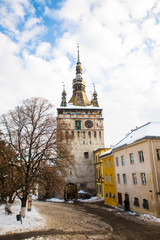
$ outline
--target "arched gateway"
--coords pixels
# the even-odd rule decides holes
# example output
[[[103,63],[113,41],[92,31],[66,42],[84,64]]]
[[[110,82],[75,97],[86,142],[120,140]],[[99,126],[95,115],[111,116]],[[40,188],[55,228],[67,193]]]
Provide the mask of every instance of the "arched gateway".
[[[71,200],[76,200],[77,198],[77,186],[75,184],[71,183],[70,183],[66,185],[64,189],[64,198],[66,201]]]

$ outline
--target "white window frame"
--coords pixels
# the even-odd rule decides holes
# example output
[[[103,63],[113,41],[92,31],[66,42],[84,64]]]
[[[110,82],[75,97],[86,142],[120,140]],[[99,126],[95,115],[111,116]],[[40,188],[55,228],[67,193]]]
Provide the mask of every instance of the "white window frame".
[[[131,153],[129,154],[130,160],[130,164],[133,164],[134,162],[134,158],[133,153]]]
[[[140,173],[141,179],[141,181],[142,185],[146,185],[147,184],[146,177],[145,173]]]

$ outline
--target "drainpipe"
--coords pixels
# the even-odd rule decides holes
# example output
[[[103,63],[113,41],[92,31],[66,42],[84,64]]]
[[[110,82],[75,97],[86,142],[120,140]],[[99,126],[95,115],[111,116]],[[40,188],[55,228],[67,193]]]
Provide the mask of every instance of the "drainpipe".
[[[159,191],[160,193],[158,180],[157,173],[156,165],[154,152],[153,146],[153,142],[154,141],[150,140],[151,143],[152,153],[153,160],[154,170],[156,183],[157,193],[159,193]],[[156,196],[158,196],[159,204],[160,202],[159,194]]]

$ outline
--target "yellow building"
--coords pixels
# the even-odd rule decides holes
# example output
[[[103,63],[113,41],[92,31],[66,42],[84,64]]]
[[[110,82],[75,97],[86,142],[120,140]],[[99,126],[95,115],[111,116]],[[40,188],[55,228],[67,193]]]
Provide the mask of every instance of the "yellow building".
[[[115,176],[115,172],[113,156],[112,150],[111,149],[106,152],[100,155],[99,158],[101,163],[102,163],[103,181],[104,179],[103,187],[104,199],[106,204],[113,206],[117,206],[116,186]]]
[[[97,197],[104,197],[103,188],[103,173],[102,160],[98,157],[102,154],[108,150],[110,149],[108,148],[101,148],[97,149],[94,153],[95,155],[96,171],[96,183]]]

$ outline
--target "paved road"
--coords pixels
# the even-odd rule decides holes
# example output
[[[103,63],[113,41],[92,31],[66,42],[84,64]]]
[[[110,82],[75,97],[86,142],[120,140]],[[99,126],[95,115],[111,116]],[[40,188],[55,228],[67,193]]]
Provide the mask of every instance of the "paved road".
[[[136,216],[132,216],[127,213],[119,211],[120,210],[113,211],[102,203],[76,203],[74,204],[60,203],[34,202],[34,204],[40,213],[46,220],[46,225],[39,231],[34,231],[26,233],[13,234],[9,236],[1,236],[0,239],[7,240],[26,239],[41,240],[45,239],[46,240],[71,240],[86,240],[90,239],[95,240],[120,240],[124,239],[131,240],[152,240],[150,239],[160,240],[160,223],[155,223],[153,224],[145,222]]]

